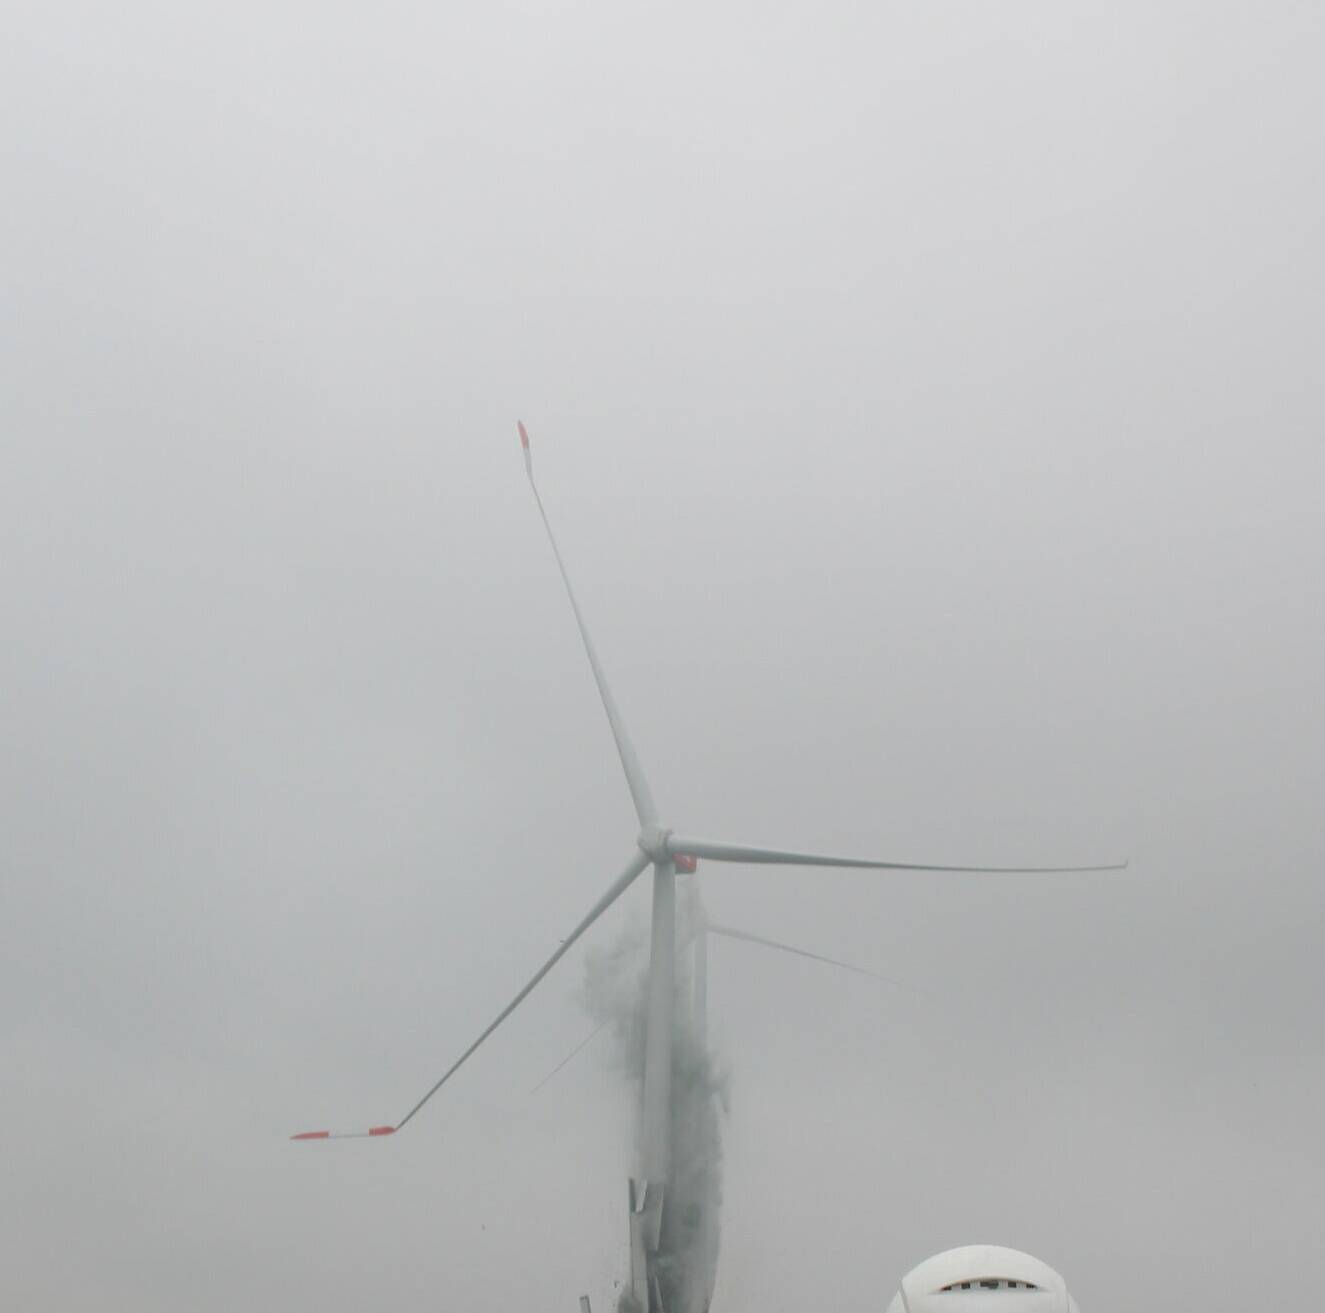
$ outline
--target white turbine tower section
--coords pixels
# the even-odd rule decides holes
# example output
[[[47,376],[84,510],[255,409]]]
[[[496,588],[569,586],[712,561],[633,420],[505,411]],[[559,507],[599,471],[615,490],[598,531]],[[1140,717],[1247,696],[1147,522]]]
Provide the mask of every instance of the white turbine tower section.
[[[462,1066],[541,981],[566,952],[651,863],[654,869],[649,971],[646,1007],[645,1063],[640,1128],[638,1173],[630,1188],[632,1270],[630,1286],[643,1313],[703,1313],[703,1308],[681,1306],[693,1302],[695,1283],[672,1262],[665,1271],[656,1263],[672,1166],[670,1141],[673,1046],[676,1024],[676,871],[693,872],[698,858],[720,862],[854,868],[897,871],[1047,873],[1121,869],[1126,863],[1083,866],[1023,866],[953,865],[822,854],[685,836],[662,824],[646,776],[607,681],[534,480],[528,434],[522,422],[518,426],[529,481],[555,557],[616,746],[639,823],[635,854],[605,893],[511,1001],[397,1123],[354,1132],[307,1131],[294,1139],[327,1139],[348,1136],[387,1137],[402,1129]]]

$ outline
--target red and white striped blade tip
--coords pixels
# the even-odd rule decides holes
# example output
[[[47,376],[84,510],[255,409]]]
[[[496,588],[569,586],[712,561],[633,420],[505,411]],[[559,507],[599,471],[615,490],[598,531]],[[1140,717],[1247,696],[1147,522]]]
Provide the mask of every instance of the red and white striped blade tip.
[[[395,1133],[397,1128],[393,1126],[377,1126],[361,1131],[336,1132],[327,1130],[323,1130],[300,1133],[289,1137],[296,1141],[321,1140],[344,1138],[367,1138],[389,1136]]]

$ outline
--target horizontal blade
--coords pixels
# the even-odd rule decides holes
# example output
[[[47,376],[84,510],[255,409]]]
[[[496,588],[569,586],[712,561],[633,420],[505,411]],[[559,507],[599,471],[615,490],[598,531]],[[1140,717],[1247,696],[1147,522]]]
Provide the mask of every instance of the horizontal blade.
[[[372,1138],[393,1135],[397,1128],[393,1126],[379,1126],[357,1131],[331,1131],[325,1130],[306,1132],[293,1135],[289,1139],[296,1141],[335,1139],[358,1138]]]
[[[529,437],[524,425],[519,421],[518,426],[529,481],[557,563],[611,730],[640,824],[644,826],[657,822],[657,813],[649,785],[602,668],[577,600],[546,511],[533,476]]]
[[[912,987],[892,977],[836,959],[815,953],[787,944],[728,927],[709,923],[706,928],[708,933],[726,938],[747,942],[806,958],[878,980],[913,992]]]
[[[761,864],[893,870],[904,871],[1009,873],[1059,873],[1122,870],[1128,862],[1092,865],[1037,866],[947,865],[828,855],[774,849],[670,834],[665,843],[671,855],[684,855],[716,861]]]
[[[402,1129],[463,1065],[483,1043],[533,990],[590,926],[610,907],[649,864],[651,859],[643,853],[637,853],[622,873],[513,999],[395,1126],[374,1128],[357,1134],[376,1136],[391,1134]],[[307,1132],[293,1139],[327,1139],[344,1137],[328,1132]]]

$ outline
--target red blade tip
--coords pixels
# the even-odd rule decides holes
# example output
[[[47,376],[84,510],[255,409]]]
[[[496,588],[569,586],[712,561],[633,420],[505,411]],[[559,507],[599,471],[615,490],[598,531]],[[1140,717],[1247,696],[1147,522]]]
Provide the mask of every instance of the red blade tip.
[[[517,421],[522,446],[527,452],[530,448],[530,443],[527,431],[522,421]]]
[[[362,1131],[334,1132],[324,1130],[306,1132],[290,1136],[294,1141],[321,1140],[336,1138],[368,1138],[390,1136],[396,1132],[398,1127],[388,1125],[372,1127]]]

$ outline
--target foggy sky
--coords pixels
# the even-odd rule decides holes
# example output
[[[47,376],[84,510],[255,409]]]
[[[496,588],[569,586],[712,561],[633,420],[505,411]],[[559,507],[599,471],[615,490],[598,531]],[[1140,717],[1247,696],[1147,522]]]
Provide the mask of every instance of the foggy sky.
[[[291,1146],[292,1131],[397,1120],[575,924],[633,851],[630,800],[521,467],[514,421],[529,424],[540,484],[602,657],[667,822],[705,835],[936,862],[1134,859],[1122,876],[991,877],[700,867],[714,919],[903,978],[916,994],[728,941],[713,946],[713,1039],[732,1075],[716,1310],[881,1309],[908,1268],[942,1247],[982,1241],[1028,1249],[1061,1270],[1084,1311],[1277,1307],[1300,1301],[1325,1214],[1321,785],[1322,64],[1325,12],[1313,4],[554,5],[11,3],[0,48],[0,480],[3,742],[0,764],[0,1304],[33,1311],[568,1309],[624,1279],[631,1105],[607,1050],[593,1045],[534,1097],[527,1091],[586,1034],[580,945],[466,1070],[394,1141]],[[643,883],[591,933],[600,944],[647,911]]]

